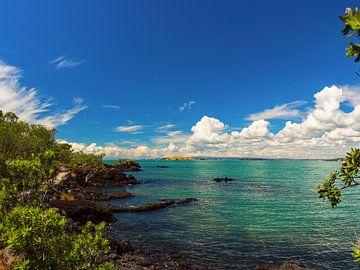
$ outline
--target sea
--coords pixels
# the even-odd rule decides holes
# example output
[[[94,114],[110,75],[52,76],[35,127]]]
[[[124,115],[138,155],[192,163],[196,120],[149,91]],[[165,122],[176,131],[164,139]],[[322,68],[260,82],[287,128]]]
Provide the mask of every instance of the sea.
[[[354,188],[345,191],[343,201],[340,206],[334,208],[319,198],[316,191],[318,184],[324,181],[331,171],[337,170],[341,162],[314,160],[204,160],[182,161],[152,160],[138,160],[143,171],[129,173],[144,183],[143,184],[124,187],[129,191],[133,193],[134,197],[110,202],[122,206],[139,205],[165,199],[197,198],[197,202],[149,212],[123,213],[116,213],[117,222],[112,226],[112,233],[122,239],[128,239],[137,248],[150,251],[155,254],[169,253],[184,259],[191,265],[200,269],[252,269],[257,265],[268,262],[280,263],[291,260],[297,261],[315,269],[360,269],[360,265],[353,262],[352,251],[360,229],[360,189]],[[228,177],[236,180],[226,183],[213,181],[217,177]],[[106,190],[111,191],[125,188],[120,187]]]

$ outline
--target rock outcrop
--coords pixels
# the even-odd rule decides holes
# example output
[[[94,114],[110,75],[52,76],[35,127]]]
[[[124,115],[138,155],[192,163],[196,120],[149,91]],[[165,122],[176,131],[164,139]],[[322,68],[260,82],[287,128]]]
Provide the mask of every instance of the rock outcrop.
[[[94,223],[99,223],[103,221],[110,223],[116,221],[116,220],[108,208],[91,201],[85,200],[64,201],[58,200],[50,200],[50,206],[58,209],[65,213],[65,214],[75,222],[82,224],[84,224],[88,221],[92,221]]]
[[[224,182],[233,181],[236,179],[225,177],[223,178],[214,178],[213,180],[216,182]]]
[[[141,171],[141,167],[140,164],[132,160],[119,160],[113,164],[113,166],[121,168],[124,171]]]
[[[71,173],[72,178],[76,180],[81,186],[103,187],[118,186],[123,186],[133,184],[137,184],[139,183],[133,176],[124,174],[124,169],[120,166],[115,166],[107,164],[103,166],[98,168],[94,168],[82,167],[73,169]]]

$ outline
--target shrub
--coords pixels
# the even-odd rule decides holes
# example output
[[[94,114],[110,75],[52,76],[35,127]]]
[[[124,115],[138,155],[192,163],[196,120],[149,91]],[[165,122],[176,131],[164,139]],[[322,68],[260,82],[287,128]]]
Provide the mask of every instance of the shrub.
[[[28,160],[16,159],[18,160],[6,160],[6,167],[8,177],[1,180],[0,183],[0,212],[5,213],[15,206],[18,205],[41,205],[48,187],[50,184],[50,179],[55,175],[55,167],[54,163],[55,155],[52,150],[48,150],[43,153],[36,155],[32,155],[32,158]]]
[[[73,153],[72,158],[70,164],[76,167],[83,167],[83,166],[91,168],[96,168],[104,166],[104,164],[103,159],[104,155],[91,154],[79,153]]]
[[[15,269],[105,269],[115,269],[114,264],[103,262],[103,256],[110,251],[109,241],[105,237],[105,222],[95,226],[89,221],[79,234],[71,234],[67,231],[68,227],[68,222],[66,218],[62,216],[53,209],[49,209],[43,210],[38,207],[29,207],[17,206],[0,222],[1,244],[5,246],[16,256],[20,259],[16,262]]]

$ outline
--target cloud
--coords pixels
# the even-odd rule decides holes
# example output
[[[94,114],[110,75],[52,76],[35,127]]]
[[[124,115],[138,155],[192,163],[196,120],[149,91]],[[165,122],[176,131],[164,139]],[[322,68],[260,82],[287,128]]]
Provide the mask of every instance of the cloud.
[[[68,110],[62,112],[49,114],[49,111],[53,104],[50,100],[45,100],[40,98],[38,92],[35,88],[27,88],[20,84],[21,72],[17,67],[10,66],[0,61],[0,110],[7,112],[14,112],[20,119],[31,123],[42,124],[50,127],[54,127],[65,124],[69,121],[79,112],[83,110],[87,107],[80,98],[74,100],[75,106]]]
[[[178,130],[166,130],[164,135],[152,139],[153,145],[146,145],[123,147],[113,145],[99,146],[94,143],[87,145],[74,143],[75,148],[86,152],[103,153],[110,157],[149,158],[155,158],[172,155],[197,156],[257,157],[274,158],[335,158],[343,156],[350,147],[360,147],[360,105],[357,101],[357,96],[349,93],[356,93],[357,87],[345,87],[332,86],[326,87],[314,94],[314,103],[311,109],[301,113],[303,116],[299,122],[287,121],[283,127],[277,132],[273,133],[269,130],[270,120],[259,119],[252,121],[249,125],[238,131],[233,131],[223,122],[219,119],[205,115],[192,126],[190,135]],[[341,109],[341,103],[346,103],[353,108],[347,113]]]
[[[360,87],[355,87],[345,86],[341,88],[343,89],[343,96],[344,100],[348,101],[350,105],[355,106],[360,105]]]
[[[255,121],[251,123],[249,127],[246,127],[241,130],[241,132],[232,132],[231,135],[234,138],[238,138],[255,140],[267,138],[270,138],[274,135],[269,131],[268,127],[270,123],[268,121],[262,120],[255,120]]]
[[[42,124],[49,127],[54,127],[66,124],[69,121],[78,113],[87,108],[86,104],[85,106],[82,98],[75,98],[74,101],[74,107],[66,111],[61,113],[57,113],[53,115],[48,116],[41,119],[41,124]]]
[[[120,147],[115,145],[99,146],[95,143],[87,144],[71,142],[68,142],[64,140],[58,140],[59,143],[66,143],[70,144],[75,152],[79,152],[99,154],[105,154],[107,158],[116,158],[120,157],[135,158],[145,158],[158,157],[162,156],[166,153],[173,153],[177,149],[174,144],[170,144],[166,147],[161,148],[153,149],[145,145],[142,145],[130,148],[128,147]]]
[[[185,110],[190,110],[192,107],[196,102],[197,101],[192,101],[194,100],[187,102],[186,102],[181,106],[177,109],[181,112],[187,111]]]
[[[152,140],[155,144],[160,145],[168,144],[173,143],[180,143],[185,141],[188,139],[188,135],[183,134],[183,132],[178,130],[176,131],[169,131],[165,136],[161,136],[153,138]]]
[[[113,109],[121,109],[121,106],[117,105],[110,104],[109,104],[102,105],[102,108]]]
[[[83,60],[75,60],[77,59],[68,58],[63,55],[51,61],[50,64],[52,64],[56,67],[55,68],[59,70],[73,68],[77,66],[81,65],[85,62],[84,58]]]
[[[271,109],[267,109],[263,111],[258,113],[252,114],[247,118],[247,120],[254,121],[258,120],[279,119],[290,119],[301,118],[303,117],[303,113],[296,109],[294,109],[305,104],[307,103],[304,101],[296,101],[294,102],[288,103],[281,105],[275,106],[275,107]]]
[[[171,129],[175,127],[175,125],[173,124],[167,124],[160,126],[156,128],[155,129],[156,132],[163,133],[167,133],[169,129]]]
[[[189,139],[191,144],[215,144],[223,142],[228,139],[228,134],[224,132],[226,130],[227,126],[218,119],[206,116],[203,116],[200,121],[197,122],[196,125],[191,128],[192,134]]]
[[[141,130],[145,127],[141,125],[133,125],[129,126],[119,126],[114,129],[118,132],[127,132],[132,134],[136,134],[141,133],[140,130]]]

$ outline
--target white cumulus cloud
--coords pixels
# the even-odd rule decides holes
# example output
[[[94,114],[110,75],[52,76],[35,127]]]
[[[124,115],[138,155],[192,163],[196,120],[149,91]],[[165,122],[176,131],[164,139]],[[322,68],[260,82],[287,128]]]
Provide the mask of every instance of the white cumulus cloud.
[[[334,158],[343,156],[350,147],[360,147],[360,105],[357,101],[357,95],[348,94],[356,92],[357,88],[332,86],[326,87],[314,94],[314,103],[312,109],[300,113],[304,116],[296,122],[289,120],[276,133],[269,130],[271,119],[256,119],[239,131],[230,132],[227,125],[219,119],[205,115],[192,126],[190,135],[178,130],[171,131],[164,128],[164,135],[152,139],[153,145],[144,145],[129,147],[121,147],[114,145],[99,146],[93,143],[88,145],[74,143],[74,148],[82,151],[96,153],[104,153],[110,157],[154,158],[173,155],[196,156],[262,157],[271,158]],[[343,111],[341,106],[342,102],[350,106],[350,111]],[[173,128],[171,125],[166,128]]]

